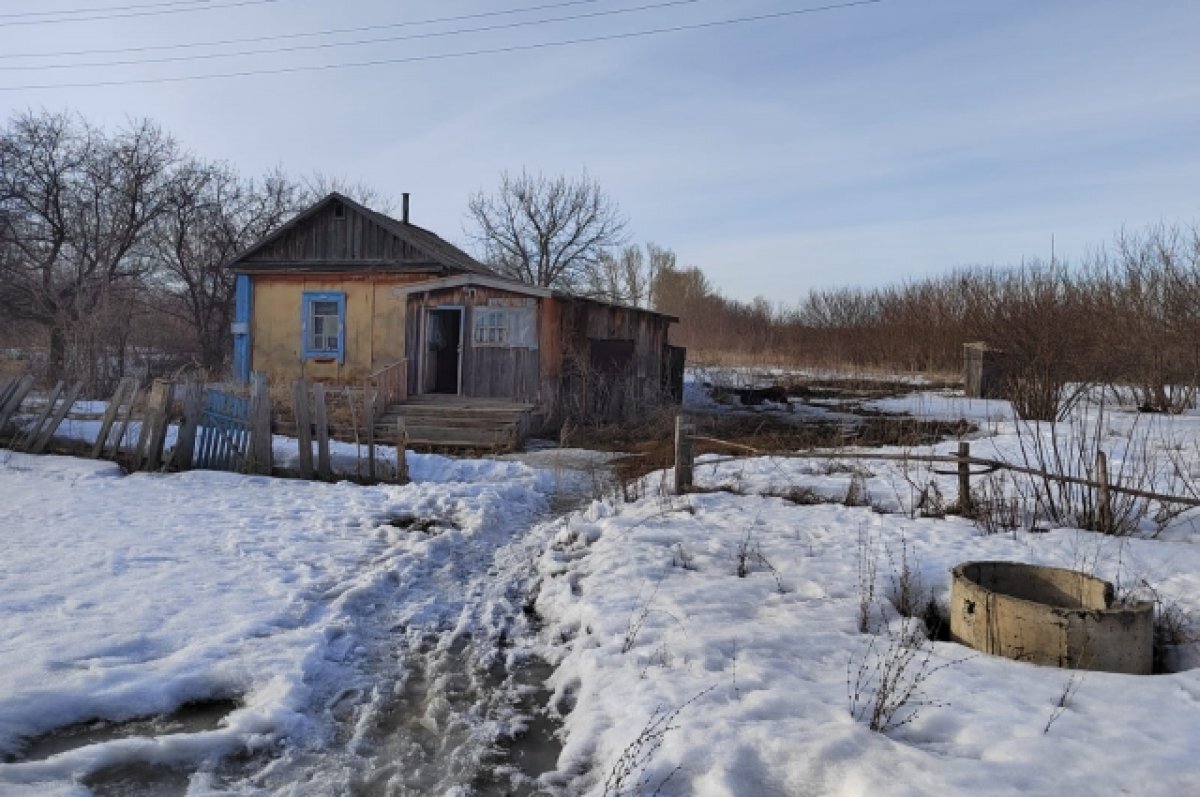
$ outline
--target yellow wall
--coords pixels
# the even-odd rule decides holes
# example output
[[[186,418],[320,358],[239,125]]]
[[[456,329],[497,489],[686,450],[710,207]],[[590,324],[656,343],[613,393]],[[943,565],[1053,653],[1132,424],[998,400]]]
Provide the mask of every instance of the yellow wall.
[[[402,359],[404,355],[405,297],[392,289],[412,280],[404,275],[364,275],[345,276],[315,275],[254,275],[253,280],[253,304],[251,336],[252,369],[267,372],[271,382],[287,382],[299,378],[340,383],[360,382],[371,372]],[[304,359],[302,352],[301,319],[303,292],[340,292],[345,294],[345,361]]]

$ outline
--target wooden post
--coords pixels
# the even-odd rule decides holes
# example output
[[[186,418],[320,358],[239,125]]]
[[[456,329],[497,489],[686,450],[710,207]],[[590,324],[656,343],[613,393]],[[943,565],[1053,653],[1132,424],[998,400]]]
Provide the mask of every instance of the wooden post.
[[[693,457],[693,444],[691,437],[695,430],[694,425],[685,423],[682,413],[676,416],[675,433],[675,494],[683,494],[691,489],[693,485],[694,462]]]
[[[1098,451],[1096,459],[1096,479],[1098,484],[1097,495],[1099,532],[1109,533],[1113,532],[1114,522],[1111,503],[1111,495],[1107,462],[1107,457],[1104,451]]]
[[[171,465],[174,469],[183,471],[191,469],[194,459],[197,433],[203,410],[203,389],[198,379],[193,376],[185,383],[183,405],[183,417],[178,434]]]
[[[76,382],[67,392],[62,401],[51,417],[48,423],[33,442],[30,448],[31,453],[40,454],[45,450],[57,429],[63,421],[80,394],[83,387],[82,382]]]
[[[967,441],[959,441],[957,451],[958,460],[957,467],[958,491],[958,508],[960,513],[964,515],[970,514],[973,508],[973,503],[970,490],[970,447]]]
[[[325,388],[323,384],[318,382],[313,385],[313,411],[314,421],[317,438],[317,473],[319,478],[327,481],[332,480],[332,473],[326,403]]]
[[[298,444],[298,457],[300,476],[304,479],[313,479],[312,433],[312,424],[309,403],[309,390],[306,380],[296,380],[293,385],[293,406]]]
[[[169,380],[155,379],[151,388],[144,415],[137,445],[130,463],[131,469],[158,470],[161,464],[162,453],[169,417],[169,411],[173,390],[173,383]]]
[[[375,440],[375,431],[374,427],[375,419],[375,403],[370,384],[364,384],[364,410],[363,419],[367,444],[367,478],[371,481],[376,481]]]
[[[35,441],[39,436],[42,426],[50,415],[53,408],[63,391],[64,387],[64,382],[60,380],[50,394],[45,407],[38,415],[34,423],[26,431],[21,440],[20,450],[31,452]]]
[[[406,454],[408,439],[406,424],[403,418],[397,419],[396,440],[396,454],[397,458],[396,475],[396,481],[400,484],[407,484],[410,480],[407,463]]]
[[[250,451],[250,472],[269,476],[272,471],[272,411],[268,380],[264,372],[256,371],[251,374],[251,430],[249,447]]]

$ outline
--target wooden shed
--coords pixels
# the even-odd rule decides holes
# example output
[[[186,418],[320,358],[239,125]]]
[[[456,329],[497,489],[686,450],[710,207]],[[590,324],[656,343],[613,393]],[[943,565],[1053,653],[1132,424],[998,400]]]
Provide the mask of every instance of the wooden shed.
[[[402,219],[392,219],[333,192],[227,264],[238,275],[234,349],[234,376],[245,381],[252,371],[265,371],[274,383],[303,379],[339,384],[388,384],[396,416],[421,416],[425,425],[437,425],[428,408],[489,408],[500,415],[505,404],[525,415],[526,425],[553,426],[565,418],[629,420],[651,408],[680,398],[683,351],[668,345],[668,328],[677,318],[649,310],[612,304],[502,278],[452,244],[409,222],[407,194]]]

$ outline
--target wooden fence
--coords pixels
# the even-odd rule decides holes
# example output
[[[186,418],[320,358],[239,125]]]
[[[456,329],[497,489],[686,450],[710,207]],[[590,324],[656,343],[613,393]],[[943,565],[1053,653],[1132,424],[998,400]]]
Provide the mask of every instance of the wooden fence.
[[[1185,506],[1200,506],[1200,498],[1170,495],[1111,483],[1106,454],[1098,451],[1095,466],[1096,479],[1054,473],[1033,467],[993,459],[971,456],[969,442],[959,441],[956,454],[920,454],[859,451],[855,452],[820,450],[789,452],[766,452],[738,443],[695,434],[695,427],[681,414],[676,416],[674,452],[675,456],[674,487],[678,495],[694,489],[695,442],[707,442],[728,448],[744,450],[749,455],[782,458],[823,459],[849,459],[912,462],[954,465],[953,471],[933,471],[942,475],[957,475],[960,507],[966,513],[971,509],[971,477],[989,474],[1000,470],[1032,476],[1045,480],[1081,486],[1095,490],[1101,525],[1110,526],[1112,517],[1111,495],[1117,494]],[[705,461],[705,465],[738,460],[738,456],[727,456]],[[972,467],[983,469],[973,471]]]
[[[298,466],[295,471],[277,469],[273,460],[273,433],[288,425],[278,419],[265,375],[253,373],[249,389],[203,384],[196,380],[177,381],[158,379],[144,392],[135,378],[122,378],[104,410],[96,437],[87,450],[91,457],[117,461],[132,471],[206,469],[329,480],[341,475],[369,482],[385,481],[405,483],[408,479],[403,428],[387,442],[395,442],[396,468],[381,469],[377,461],[382,444],[377,438],[376,419],[384,392],[368,388],[356,393],[345,391],[352,423],[339,429],[359,443],[366,442],[366,465],[360,452],[354,474],[335,474],[330,444],[334,428],[329,419],[325,385],[297,381],[293,386],[291,401],[298,451]],[[80,383],[65,389],[60,382],[42,403],[34,403],[32,376],[0,382],[0,441],[17,451],[44,453],[82,391]],[[5,429],[25,404],[25,415],[40,408],[33,422],[5,436]],[[176,441],[168,457],[163,455],[171,427],[176,426]],[[313,443],[317,449],[314,467]]]

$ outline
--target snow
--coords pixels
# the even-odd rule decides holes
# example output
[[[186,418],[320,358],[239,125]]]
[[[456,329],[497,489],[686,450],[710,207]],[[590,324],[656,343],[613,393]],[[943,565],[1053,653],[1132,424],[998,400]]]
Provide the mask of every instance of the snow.
[[[0,764],[0,791],[17,784],[63,784],[115,762],[211,762],[235,750],[262,750],[286,738],[295,749],[319,749],[329,743],[330,725],[322,710],[361,682],[366,659],[395,624],[439,628],[462,598],[464,580],[489,566],[493,554],[545,511],[545,498],[511,476],[520,463],[498,463],[486,482],[453,481],[367,488],[198,471],[171,475],[124,475],[111,463],[0,452],[0,487],[5,515],[0,540],[0,664],[0,755],[19,754],[22,740],[93,717],[114,720],[166,713],[191,700],[232,697],[241,704],[216,730],[165,737],[114,740],[65,752],[43,761]],[[424,532],[399,528],[392,519],[433,518],[441,524]],[[489,464],[478,462],[468,475],[484,480]],[[383,606],[401,607],[399,614],[379,615]],[[447,476],[446,466],[429,468]]]
[[[1076,567],[1094,563],[1100,575],[1114,579],[1118,562],[1195,613],[1200,582],[1200,553],[1194,545],[1108,537],[1074,530],[982,536],[973,524],[959,519],[921,519],[838,505],[800,506],[778,498],[717,493],[670,499],[649,498],[630,504],[599,503],[565,522],[540,566],[544,581],[536,608],[549,619],[549,636],[564,638],[553,683],[565,715],[566,740],[559,768],[567,793],[599,794],[654,712],[683,707],[656,755],[633,773],[645,793],[704,795],[781,794],[1191,794],[1200,789],[1200,726],[1195,721],[1200,695],[1200,670],[1148,677],[1090,673],[1081,675],[1062,715],[1043,733],[1071,675],[1067,672],[975,654],[949,642],[933,644],[930,676],[920,687],[928,701],[913,721],[884,736],[850,716],[846,676],[872,636],[858,632],[858,542],[867,538],[878,562],[881,593],[888,590],[891,566],[906,545],[908,560],[937,601],[947,602],[950,567],[971,559],[1009,559]],[[737,576],[738,550],[745,544],[751,551],[748,575]],[[895,623],[895,611],[885,599],[880,602],[885,622]]]
[[[551,449],[491,460],[407,453],[412,485],[364,487],[207,472],[126,475],[107,462],[0,452],[0,762],[0,794],[85,794],[88,776],[120,763],[180,764],[190,774],[190,794],[420,793],[471,795],[471,777],[496,740],[528,724],[513,708],[514,685],[487,680],[493,667],[508,673],[534,655],[555,664],[546,711],[561,724],[562,754],[538,784],[546,793],[683,795],[1200,794],[1200,650],[1186,643],[1171,650],[1171,673],[1151,677],[1069,672],[980,655],[948,642],[923,642],[911,670],[918,690],[881,734],[852,712],[855,677],[899,652],[918,621],[899,616],[896,586],[906,566],[921,597],[946,605],[952,566],[976,559],[1016,560],[1085,570],[1178,610],[1193,635],[1200,617],[1200,509],[1136,515],[1125,538],[1022,516],[1016,527],[993,534],[964,518],[935,516],[957,499],[955,478],[922,463],[878,456],[954,452],[957,440],[928,446],[827,452],[827,457],[700,458],[694,473],[700,493],[668,496],[661,472],[646,476],[641,499],[625,502],[606,489],[603,453]],[[1087,474],[1090,440],[1107,451],[1111,470],[1147,489],[1185,495],[1200,475],[1200,417],[1149,416],[1089,405],[1063,424],[1022,424],[1003,402],[970,400],[913,385],[914,393],[866,403],[874,411],[974,421],[973,455],[1023,463],[1039,445],[1072,473]],[[27,740],[80,721],[165,715],[191,700],[233,698],[238,707],[213,729],[100,741],[32,762],[19,758]],[[974,480],[1007,497],[1033,494],[1031,482],[993,476]],[[547,515],[555,497],[607,495],[556,519]],[[358,459],[354,445],[334,444],[335,468],[352,474]],[[295,440],[275,439],[276,461],[295,459]],[[85,440],[95,421],[78,420],[67,433]],[[863,632],[863,584],[874,584]],[[381,729],[398,727],[409,735],[384,739]]]

